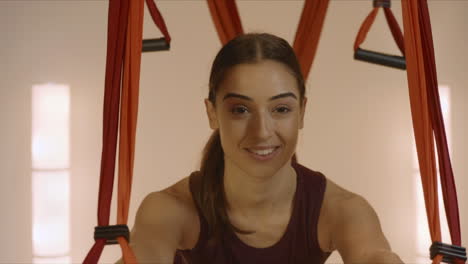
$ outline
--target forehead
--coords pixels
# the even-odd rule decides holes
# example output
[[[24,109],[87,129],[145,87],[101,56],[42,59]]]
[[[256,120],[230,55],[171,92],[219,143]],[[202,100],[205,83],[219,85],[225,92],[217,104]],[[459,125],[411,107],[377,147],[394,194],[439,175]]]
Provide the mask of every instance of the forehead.
[[[296,80],[294,76],[286,66],[278,62],[270,60],[264,60],[257,63],[236,65],[228,71],[220,87],[220,92],[217,94],[221,97],[228,93],[238,93],[252,98],[255,100],[266,100],[280,93],[291,92],[295,94],[298,99],[299,97],[299,93]]]

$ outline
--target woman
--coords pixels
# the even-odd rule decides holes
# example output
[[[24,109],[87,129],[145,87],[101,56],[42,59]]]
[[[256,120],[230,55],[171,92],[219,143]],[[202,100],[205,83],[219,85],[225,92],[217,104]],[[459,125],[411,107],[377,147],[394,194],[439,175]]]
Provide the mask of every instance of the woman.
[[[313,171],[297,163],[295,155],[299,129],[302,129],[307,101],[303,76],[293,50],[285,40],[269,34],[246,34],[233,39],[220,50],[213,63],[209,85],[209,95],[205,102],[209,125],[214,131],[205,148],[200,170],[162,191],[149,194],[144,200],[138,210],[130,241],[138,260],[142,263],[254,263],[299,263],[324,263],[332,251],[338,250],[345,263],[402,263],[398,256],[391,251],[389,244],[382,232],[377,215],[365,199],[340,187],[318,172]]]

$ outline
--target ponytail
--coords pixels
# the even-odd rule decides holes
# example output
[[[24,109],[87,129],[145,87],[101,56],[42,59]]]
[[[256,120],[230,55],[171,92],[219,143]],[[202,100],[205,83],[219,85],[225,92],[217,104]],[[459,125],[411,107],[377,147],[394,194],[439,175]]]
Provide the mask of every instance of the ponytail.
[[[202,214],[208,225],[208,236],[212,241],[212,243],[219,242],[223,233],[230,229],[240,233],[247,234],[251,232],[241,230],[231,224],[227,214],[227,202],[224,187],[224,152],[221,145],[219,130],[217,129],[211,135],[203,150],[202,158],[200,166],[199,181],[193,181],[193,186],[192,190],[195,202]]]

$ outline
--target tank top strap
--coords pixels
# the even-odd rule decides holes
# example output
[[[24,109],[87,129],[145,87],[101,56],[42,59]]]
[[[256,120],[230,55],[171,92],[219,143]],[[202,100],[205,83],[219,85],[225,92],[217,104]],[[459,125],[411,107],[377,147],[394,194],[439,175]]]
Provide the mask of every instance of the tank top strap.
[[[300,164],[295,164],[293,165],[296,169],[297,173],[301,175],[302,190],[300,194],[301,196],[301,219],[298,219],[298,227],[305,231],[306,236],[302,238],[307,248],[307,251],[311,252],[313,256],[322,256],[325,260],[330,254],[321,250],[318,238],[318,222],[326,188],[326,177],[321,173],[317,171],[314,171]]]

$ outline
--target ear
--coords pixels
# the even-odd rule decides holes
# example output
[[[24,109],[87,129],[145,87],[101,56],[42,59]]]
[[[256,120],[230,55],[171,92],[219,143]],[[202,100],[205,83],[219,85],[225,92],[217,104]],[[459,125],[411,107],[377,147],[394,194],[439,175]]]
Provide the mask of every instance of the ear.
[[[307,102],[307,97],[304,97],[303,100],[303,104],[301,109],[300,118],[300,122],[299,129],[302,129],[304,125],[304,119],[305,113]]]
[[[207,114],[209,121],[210,128],[214,130],[219,128],[217,119],[216,114],[216,110],[214,106],[210,100],[209,99],[205,99],[204,101],[206,109]]]

